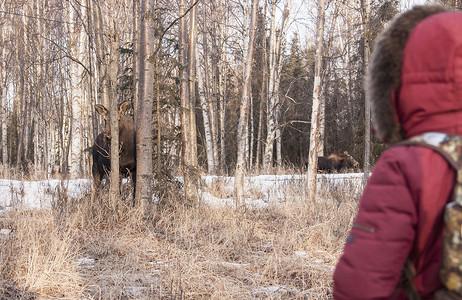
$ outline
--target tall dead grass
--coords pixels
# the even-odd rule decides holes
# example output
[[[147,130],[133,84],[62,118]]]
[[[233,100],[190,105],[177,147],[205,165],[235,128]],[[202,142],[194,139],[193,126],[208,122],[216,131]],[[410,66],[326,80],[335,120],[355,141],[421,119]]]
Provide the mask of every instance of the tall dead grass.
[[[73,241],[74,231],[70,226],[72,222],[68,224],[58,224],[51,211],[47,210],[37,211],[27,211],[21,210],[8,213],[6,219],[2,219],[2,228],[9,227],[11,231],[7,236],[2,236],[0,252],[2,257],[1,271],[3,284],[2,288],[3,294],[9,294],[16,295],[19,299],[36,297],[33,295],[46,295],[66,299],[76,299],[82,292],[82,279],[72,259],[78,255],[79,248]]]
[[[306,182],[295,180],[282,187],[285,200],[259,209],[237,210],[200,204],[193,207],[184,205],[179,197],[170,199],[169,206],[155,206],[151,219],[144,218],[140,210],[129,206],[127,201],[120,201],[117,215],[111,208],[105,195],[92,199],[91,195],[84,195],[81,199],[61,201],[51,210],[34,211],[14,210],[1,216],[0,228],[12,229],[11,233],[0,238],[0,291],[4,295],[21,298],[66,299],[331,299],[331,290],[333,269],[342,251],[344,242],[357,208],[358,192],[354,186],[325,183],[316,202],[307,204],[304,194]],[[219,191],[221,182],[218,187],[208,187]]]

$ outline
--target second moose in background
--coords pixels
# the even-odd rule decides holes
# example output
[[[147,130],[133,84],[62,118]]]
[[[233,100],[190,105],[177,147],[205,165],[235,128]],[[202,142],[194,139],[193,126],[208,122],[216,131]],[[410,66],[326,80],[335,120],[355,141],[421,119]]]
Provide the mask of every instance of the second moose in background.
[[[335,172],[339,173],[340,172],[344,172],[359,171],[359,163],[345,150],[341,156],[335,153],[331,153],[330,155],[326,156],[318,156],[318,166],[317,168],[319,172],[323,172],[330,173]],[[305,161],[305,169],[307,166],[307,161]]]

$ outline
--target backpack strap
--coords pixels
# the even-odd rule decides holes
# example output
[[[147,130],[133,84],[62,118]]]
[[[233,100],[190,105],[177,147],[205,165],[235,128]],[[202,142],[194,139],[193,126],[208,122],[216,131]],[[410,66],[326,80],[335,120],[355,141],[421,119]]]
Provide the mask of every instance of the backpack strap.
[[[453,196],[453,201],[462,206],[462,137],[438,132],[429,132],[411,138],[398,143],[392,146],[420,146],[429,148],[443,156],[446,160],[457,173],[457,180],[454,187]],[[408,299],[421,299],[412,280],[415,278],[415,267],[410,258],[408,258],[402,271],[402,275],[400,285],[406,292]]]
[[[445,133],[435,132],[428,132],[411,138],[400,142],[393,146],[408,145],[414,145],[421,146],[429,148],[442,155],[454,169],[459,170],[462,166],[462,136],[450,135]]]
[[[394,146],[404,146],[408,145],[410,146],[414,145],[429,148],[442,155],[457,173],[457,180],[454,188],[453,201],[461,205],[462,205],[462,137],[460,136],[437,132],[428,132],[411,138],[395,144]]]

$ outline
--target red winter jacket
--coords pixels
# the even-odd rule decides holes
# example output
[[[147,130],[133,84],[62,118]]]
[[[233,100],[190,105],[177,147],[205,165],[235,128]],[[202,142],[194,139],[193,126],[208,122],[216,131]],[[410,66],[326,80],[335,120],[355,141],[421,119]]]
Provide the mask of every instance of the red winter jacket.
[[[410,257],[416,268],[416,276],[413,281],[422,299],[431,299],[434,291],[442,287],[438,274],[441,260],[443,220],[444,205],[450,200],[455,181],[455,173],[443,157],[432,150],[417,146],[395,146],[385,151],[374,168],[359,204],[359,210],[344,248],[344,252],[337,265],[334,274],[334,299],[406,299],[404,292],[397,287],[406,258]],[[445,12],[432,15],[420,21],[411,31],[402,54],[402,61],[399,80],[399,88],[395,89],[392,109],[395,121],[399,124],[406,138],[426,132],[435,131],[462,135],[462,13]],[[394,130],[381,128],[382,132]]]

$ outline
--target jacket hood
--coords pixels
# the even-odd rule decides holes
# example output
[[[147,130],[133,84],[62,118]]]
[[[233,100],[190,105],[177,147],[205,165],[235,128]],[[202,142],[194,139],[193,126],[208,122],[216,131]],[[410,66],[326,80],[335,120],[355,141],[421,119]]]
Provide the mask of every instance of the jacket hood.
[[[441,6],[417,6],[412,9],[394,18],[376,40],[375,47],[366,76],[366,101],[370,102],[373,124],[377,137],[389,143],[394,143],[406,138],[429,131],[438,131],[456,134],[462,134],[462,36],[459,31],[462,26],[462,12],[451,12]]]

